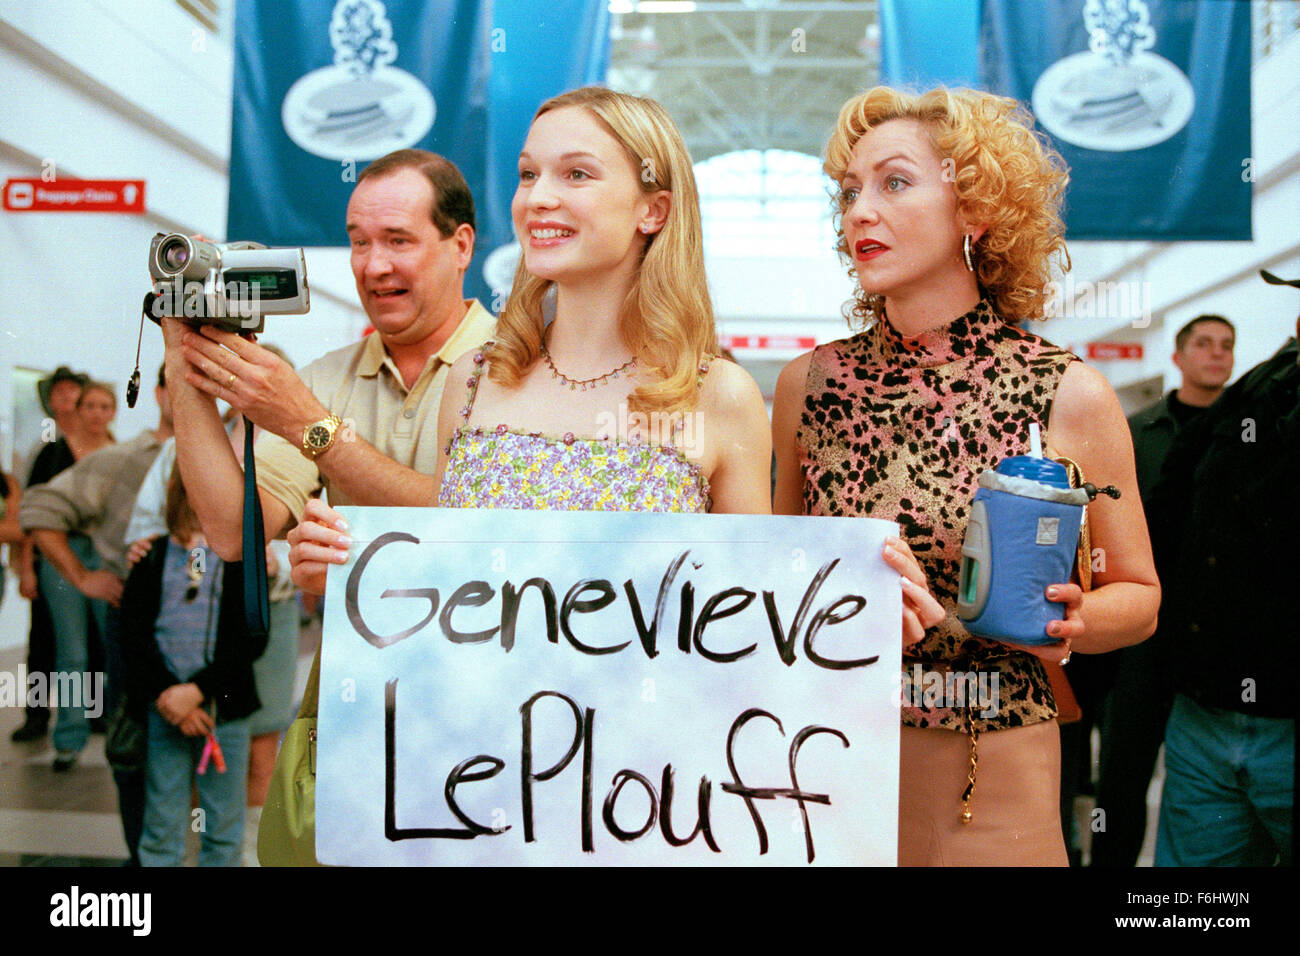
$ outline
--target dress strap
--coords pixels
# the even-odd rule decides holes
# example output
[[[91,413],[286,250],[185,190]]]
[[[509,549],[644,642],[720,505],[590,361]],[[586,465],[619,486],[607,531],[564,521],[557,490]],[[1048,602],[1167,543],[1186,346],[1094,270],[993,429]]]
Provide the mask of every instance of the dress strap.
[[[696,380],[697,390],[702,389],[705,379],[713,361],[718,357],[713,354],[704,352],[697,367],[697,376]],[[675,446],[685,427],[685,415],[674,415],[672,425],[670,437],[668,442],[669,446]]]
[[[702,388],[704,381],[713,361],[718,357],[714,354],[706,353],[702,356],[698,367],[697,388]]]
[[[467,424],[469,419],[481,379],[485,372],[486,355],[494,343],[490,341],[484,343],[475,353],[473,357],[474,367],[466,383],[469,389],[465,404],[460,410],[462,420]]]

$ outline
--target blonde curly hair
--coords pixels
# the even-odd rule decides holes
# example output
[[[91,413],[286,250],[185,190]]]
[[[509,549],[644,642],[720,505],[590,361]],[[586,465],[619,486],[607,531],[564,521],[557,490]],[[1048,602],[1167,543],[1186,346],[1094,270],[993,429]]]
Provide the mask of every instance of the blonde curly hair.
[[[624,149],[644,193],[666,190],[672,193],[670,209],[662,230],[646,237],[636,281],[620,309],[620,327],[624,340],[657,381],[637,388],[628,399],[631,411],[686,412],[697,403],[699,366],[704,355],[718,352],[714,316],[705,277],[702,230],[697,188],[691,160],[677,127],[665,109],[656,101],[597,87],[583,87],[549,99],[540,106],[533,119],[559,108],[578,107],[587,110]],[[499,318],[495,343],[490,351],[490,379],[514,388],[539,357],[544,332],[543,301],[554,283],[530,274],[521,256],[510,295]]]
[[[870,129],[893,119],[912,119],[922,123],[939,155],[953,161],[958,215],[967,222],[985,224],[988,230],[972,248],[978,283],[1001,316],[1010,322],[1043,318],[1051,292],[1052,273],[1071,268],[1060,211],[1069,177],[1065,162],[1040,133],[1034,132],[1031,113],[1014,99],[967,89],[937,89],[918,95],[880,86],[854,97],[843,106],[827,147],[823,170],[839,184],[843,181],[855,145]],[[864,322],[881,314],[885,297],[857,287],[848,317]],[[837,194],[835,218],[838,252],[850,262],[849,275],[856,277],[842,224],[844,206]]]

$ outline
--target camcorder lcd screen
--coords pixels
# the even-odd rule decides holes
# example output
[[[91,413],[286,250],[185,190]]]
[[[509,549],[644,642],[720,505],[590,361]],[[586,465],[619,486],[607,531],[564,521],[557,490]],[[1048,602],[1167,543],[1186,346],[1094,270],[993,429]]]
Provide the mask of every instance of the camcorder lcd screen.
[[[261,299],[271,300],[293,298],[299,293],[294,271],[288,269],[278,270],[228,270],[223,274],[228,298],[237,299],[251,298],[254,294]]]

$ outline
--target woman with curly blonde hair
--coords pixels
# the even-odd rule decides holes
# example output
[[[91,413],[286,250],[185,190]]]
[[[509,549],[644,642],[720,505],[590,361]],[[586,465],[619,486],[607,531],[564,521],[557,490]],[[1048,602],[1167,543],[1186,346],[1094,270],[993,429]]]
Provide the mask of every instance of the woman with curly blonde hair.
[[[942,612],[905,621],[900,768],[899,861],[905,865],[1063,865],[1067,862],[1059,815],[1060,749],[1056,705],[1043,662],[1065,663],[1073,650],[1094,654],[1142,641],[1153,631],[1159,594],[1137,489],[1131,440],[1120,405],[1106,381],[1071,354],[1018,327],[1044,313],[1055,259],[1068,265],[1059,210],[1068,177],[1061,159],[1034,134],[1028,114],[1013,100],[966,90],[936,90],[915,96],[879,86],[845,103],[827,149],[825,169],[838,186],[838,246],[859,286],[849,313],[868,324],[858,335],[820,347],[789,364],[779,378],[772,426],[778,466],[776,513],[873,517],[899,521],[902,532],[894,547],[920,564],[904,574],[904,594],[937,597]],[[971,636],[955,614],[960,552],[979,473],[1010,456],[1026,454],[1031,423],[1043,428],[1051,455],[1069,457],[1096,485],[1115,484],[1124,496],[1089,510],[1093,545],[1102,553],[1088,593],[1068,581],[1050,585],[1045,597],[1065,605],[1065,618],[1046,627],[1054,643],[1029,648]],[[944,692],[973,673],[990,691],[980,702]]]

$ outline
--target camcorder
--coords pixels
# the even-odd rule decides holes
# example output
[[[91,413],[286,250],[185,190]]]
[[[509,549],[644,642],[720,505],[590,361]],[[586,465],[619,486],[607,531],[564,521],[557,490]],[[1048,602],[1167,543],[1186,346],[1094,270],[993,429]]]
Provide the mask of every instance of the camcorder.
[[[173,317],[193,325],[211,325],[236,333],[261,332],[266,314],[306,314],[309,310],[309,294],[303,248],[270,248],[255,242],[212,243],[176,233],[158,233],[152,238],[147,262],[154,289],[145,298],[144,311],[156,322],[163,317]]]
[[[175,318],[194,326],[209,325],[238,334],[262,332],[265,314],[306,314],[309,310],[309,292],[303,248],[269,248],[257,242],[212,243],[177,233],[157,233],[151,240],[147,266],[154,286],[144,297],[142,313],[158,325],[162,317]],[[127,386],[127,407],[134,407],[139,391],[139,341],[135,366]]]

